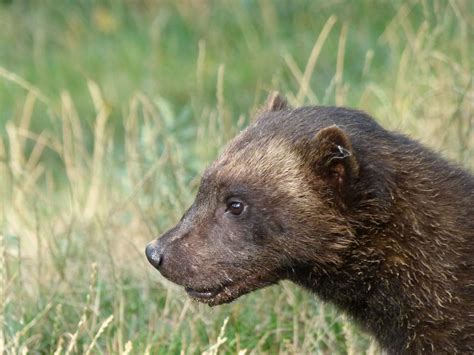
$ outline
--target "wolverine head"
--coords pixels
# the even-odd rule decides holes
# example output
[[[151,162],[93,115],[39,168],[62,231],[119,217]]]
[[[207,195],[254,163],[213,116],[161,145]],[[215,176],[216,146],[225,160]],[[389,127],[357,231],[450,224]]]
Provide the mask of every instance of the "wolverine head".
[[[354,149],[344,129],[335,125],[325,116],[321,118],[304,110],[292,110],[278,95],[272,95],[260,117],[230,143],[222,154],[204,173],[195,201],[176,225],[146,247],[146,255],[151,264],[166,278],[184,287],[187,293],[196,300],[212,305],[230,302],[241,295],[291,277],[294,272],[310,265],[314,273],[343,263],[345,251],[355,243],[353,229],[345,211],[353,208],[358,195],[352,191],[359,178],[359,167]]]

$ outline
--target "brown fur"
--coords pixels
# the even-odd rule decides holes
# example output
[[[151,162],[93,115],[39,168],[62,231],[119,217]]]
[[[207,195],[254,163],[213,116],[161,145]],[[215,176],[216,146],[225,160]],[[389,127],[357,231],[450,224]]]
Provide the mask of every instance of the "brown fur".
[[[474,177],[407,137],[387,131],[363,112],[341,108],[321,107],[289,108],[281,98],[274,96],[259,119],[233,140],[218,160],[206,170],[196,199],[177,226],[147,246],[147,258],[165,277],[185,287],[192,297],[212,305],[230,302],[241,295],[285,279],[291,280],[339,307],[375,336],[384,349],[392,353],[474,353]],[[235,215],[230,211],[241,209],[241,215]]]

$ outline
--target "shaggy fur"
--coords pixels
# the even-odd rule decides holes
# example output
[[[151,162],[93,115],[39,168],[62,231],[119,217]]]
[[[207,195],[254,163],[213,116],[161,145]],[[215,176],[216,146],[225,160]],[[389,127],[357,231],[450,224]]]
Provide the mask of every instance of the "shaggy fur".
[[[273,95],[260,117],[230,143],[220,158],[206,170],[195,202],[175,227],[148,245],[146,253],[150,261],[168,279],[183,286],[192,297],[212,305],[230,302],[245,293],[288,279],[312,291],[323,300],[335,304],[374,336],[388,353],[474,353],[474,177],[406,136],[385,130],[363,112],[343,108],[319,107],[289,108],[280,97]]]

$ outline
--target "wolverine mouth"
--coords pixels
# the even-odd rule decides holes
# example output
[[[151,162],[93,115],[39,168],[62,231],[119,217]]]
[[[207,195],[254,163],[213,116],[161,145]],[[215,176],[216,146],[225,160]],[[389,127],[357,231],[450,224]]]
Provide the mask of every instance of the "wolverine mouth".
[[[209,305],[210,306],[214,306],[231,302],[243,295],[258,289],[266,287],[276,283],[279,280],[275,277],[270,277],[264,278],[252,275],[233,282],[215,287],[203,288],[185,287],[185,290],[188,295],[195,300]]]
[[[223,288],[215,289],[210,290],[212,289],[197,290],[189,287],[185,287],[185,290],[188,294],[191,297],[198,300],[203,300],[203,301],[212,299],[216,296],[221,292]]]
[[[185,287],[186,293],[193,299],[199,302],[207,304],[210,306],[213,306],[231,302],[245,293],[251,292],[250,290],[245,292],[241,287],[237,287],[237,284],[230,284],[225,286],[221,286],[217,288],[213,288],[197,289],[189,287]]]

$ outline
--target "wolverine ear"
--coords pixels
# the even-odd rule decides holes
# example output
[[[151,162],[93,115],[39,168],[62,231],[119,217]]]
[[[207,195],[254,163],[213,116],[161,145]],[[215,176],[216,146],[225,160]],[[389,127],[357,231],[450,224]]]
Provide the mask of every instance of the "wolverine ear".
[[[355,157],[350,140],[346,133],[336,125],[321,129],[315,136],[316,150],[316,169],[321,176],[332,186],[340,190],[344,188],[352,179],[358,176],[359,170],[359,166]]]
[[[266,113],[280,111],[285,110],[291,108],[285,99],[281,97],[278,91],[274,91],[269,94],[265,103],[262,107],[258,109],[251,119],[251,122],[257,121]]]
[[[274,91],[269,94],[269,95],[267,99],[262,111],[267,112],[278,111],[282,110],[290,108],[289,107],[287,101],[283,98],[280,95],[278,91]]]

